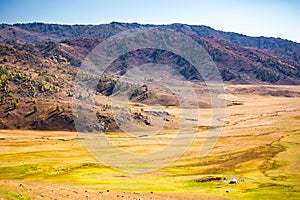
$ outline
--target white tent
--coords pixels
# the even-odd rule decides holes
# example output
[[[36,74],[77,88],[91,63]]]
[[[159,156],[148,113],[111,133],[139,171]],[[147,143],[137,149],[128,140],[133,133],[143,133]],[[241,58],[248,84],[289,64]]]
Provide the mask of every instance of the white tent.
[[[229,183],[230,184],[237,184],[239,182],[234,178],[232,178]]]

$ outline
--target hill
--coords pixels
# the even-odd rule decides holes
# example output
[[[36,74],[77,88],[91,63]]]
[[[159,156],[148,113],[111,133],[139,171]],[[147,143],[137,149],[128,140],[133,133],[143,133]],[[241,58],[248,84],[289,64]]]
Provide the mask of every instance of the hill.
[[[150,27],[158,27],[172,29],[176,31],[207,38],[227,41],[234,44],[242,46],[264,49],[271,49],[291,47],[296,48],[300,48],[300,44],[291,41],[278,38],[258,37],[251,37],[241,34],[216,30],[207,26],[199,25],[191,25],[175,23],[168,25],[153,25],[149,24],[145,25],[136,23],[125,23],[113,22],[109,24],[93,25],[70,25],[50,24],[38,23],[16,24],[12,25],[2,24],[0,27],[1,33],[7,37],[17,38],[19,39],[23,36],[22,40],[29,42],[50,40],[60,40],[66,38],[107,38],[123,31],[135,28]]]
[[[80,66],[82,60],[92,48],[98,44],[104,39],[126,30],[145,27],[158,27],[171,29],[191,35],[197,41],[202,44],[217,64],[225,81],[244,83],[253,83],[262,82],[282,84],[294,84],[299,82],[300,52],[300,44],[290,41],[278,38],[256,37],[251,37],[236,33],[219,31],[206,26],[201,26],[181,24],[159,25],[145,25],[134,23],[123,23],[113,22],[109,24],[93,25],[67,25],[36,23],[7,25],[3,23],[0,27],[0,42],[18,49],[23,50],[38,56],[50,57],[54,54],[62,57],[73,66]]]
[[[74,125],[71,104],[73,93],[74,78],[83,60],[91,50],[107,38],[127,29],[145,27],[157,27],[170,28],[187,34],[205,48],[217,66],[225,83],[232,84],[300,84],[300,44],[277,38],[253,37],[232,33],[218,31],[206,26],[194,26],[181,24],[161,25],[143,25],[135,23],[121,23],[113,22],[109,24],[95,25],[66,25],[35,23],[30,24],[0,25],[0,76],[1,114],[0,128],[16,128],[62,130],[74,130]],[[135,51],[129,52],[113,62],[107,76],[115,75],[101,80],[101,84],[97,84],[97,92],[100,106],[98,112],[99,120],[107,123],[107,130],[117,130],[116,122],[111,116],[110,110],[107,106],[106,96],[110,96],[118,80],[129,68],[146,63],[158,63],[172,66],[188,80],[192,81],[199,89],[199,94],[205,93],[201,85],[202,78],[191,64],[179,56],[167,51],[154,49],[142,49]],[[137,91],[131,97],[132,101],[151,105],[156,103],[167,106],[178,105],[178,102],[173,94],[167,94],[158,87],[131,85]],[[143,122],[148,123],[146,119],[149,114],[144,112],[138,118],[135,110],[130,114],[136,118],[136,123]],[[209,103],[202,99],[199,107],[210,107]],[[273,90],[267,94],[277,95]],[[279,94],[287,94],[280,90]]]

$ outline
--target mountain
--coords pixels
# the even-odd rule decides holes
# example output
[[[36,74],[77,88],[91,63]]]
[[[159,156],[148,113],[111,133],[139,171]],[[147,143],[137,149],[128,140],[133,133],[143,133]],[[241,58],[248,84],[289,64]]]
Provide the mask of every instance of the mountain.
[[[213,29],[207,26],[199,25],[191,25],[174,23],[169,25],[153,25],[149,24],[145,25],[136,23],[125,23],[113,22],[109,24],[93,25],[70,25],[50,24],[38,23],[16,24],[12,25],[4,24],[0,25],[0,30],[1,36],[5,39],[18,39],[25,42],[50,41],[48,40],[56,41],[68,38],[107,38],[123,31],[136,28],[151,27],[158,27],[171,29],[176,31],[207,38],[227,41],[233,44],[249,47],[264,49],[271,49],[291,47],[296,48],[300,48],[300,44],[291,41],[278,38],[260,37],[253,37],[231,32],[225,32]]]
[[[232,83],[255,83],[290,84],[298,84],[300,77],[300,44],[290,41],[278,38],[256,37],[250,37],[236,33],[219,31],[206,26],[200,26],[181,24],[159,25],[145,25],[134,23],[123,23],[113,22],[109,24],[95,25],[67,25],[36,23],[7,25],[3,23],[0,27],[0,42],[11,47],[30,53],[39,57],[51,58],[59,62],[68,62],[73,66],[78,67],[87,54],[98,44],[104,39],[126,30],[145,27],[158,27],[171,29],[188,34],[205,47],[219,68],[222,75],[223,80]],[[185,74],[188,79],[193,79],[193,75]]]
[[[290,41],[277,38],[257,37],[249,37],[241,34],[218,31],[206,26],[195,26],[182,24],[160,25],[143,25],[135,23],[123,23],[113,22],[109,24],[95,25],[66,25],[37,23],[8,25],[7,23],[0,26],[0,128],[14,128],[60,130],[75,130],[71,105],[75,75],[83,60],[91,50],[107,38],[123,31],[135,28],[148,27],[156,27],[167,28],[182,32],[196,41],[208,52],[218,68],[225,83],[236,84],[300,84],[300,44]],[[202,78],[191,64],[179,56],[167,51],[154,49],[140,49],[121,56],[113,62],[107,72],[107,77],[102,77],[96,88],[100,107],[97,112],[98,119],[106,126],[99,129],[116,130],[117,126],[112,116],[108,103],[103,96],[110,96],[117,85],[118,78],[134,65],[141,65],[145,63],[158,63],[172,66],[187,79],[196,84],[201,84]],[[129,84],[133,92],[129,97],[134,101],[149,104],[158,104],[168,106],[179,105],[173,94],[166,94],[162,91],[157,91],[146,85],[141,86]],[[138,123],[147,123],[148,112],[135,113],[130,113]],[[300,93],[287,93],[281,90],[280,95],[291,96],[300,96]],[[201,107],[210,107],[209,103],[203,101],[199,103]],[[264,91],[269,95],[276,95],[280,93]],[[127,87],[128,83],[121,83]],[[114,76],[108,77],[113,72]]]
[[[207,26],[180,24],[177,23],[168,25],[144,25],[136,23],[125,23],[111,22],[113,23],[98,25],[68,25],[50,24],[38,23],[16,24],[12,25],[2,24],[0,27],[1,35],[12,38],[24,40],[26,42],[32,42],[52,40],[55,41],[67,38],[107,38],[123,31],[135,28],[150,27],[158,27],[172,29],[176,31],[207,38],[227,41],[237,45],[265,49],[272,49],[289,47],[300,48],[300,44],[291,41],[278,38],[258,37],[253,37],[231,32],[226,32],[215,30]]]

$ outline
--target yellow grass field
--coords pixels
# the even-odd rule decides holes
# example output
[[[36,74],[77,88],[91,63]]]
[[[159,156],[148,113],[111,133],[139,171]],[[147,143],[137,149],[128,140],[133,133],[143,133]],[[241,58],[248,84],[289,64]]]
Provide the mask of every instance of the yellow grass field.
[[[199,130],[193,143],[180,159],[168,166],[153,172],[140,174],[128,173],[106,166],[93,157],[83,145],[79,135],[75,132],[50,131],[12,130],[0,130],[0,199],[161,199],[293,199],[300,199],[300,97],[272,96],[268,95],[264,96],[254,93],[228,93],[225,99],[239,101],[239,105],[227,106],[226,111],[225,125],[222,133],[212,151],[206,157],[200,158],[199,154],[207,129],[210,113],[210,109],[199,109]],[[162,148],[169,143],[177,132],[175,128],[168,128],[152,138],[143,138],[138,140],[123,133],[114,132],[105,134],[113,144],[126,151],[134,153],[147,153]],[[165,110],[172,114],[178,113],[178,108],[166,106]],[[300,87],[296,86],[283,86],[286,90],[299,91]],[[239,184],[229,184],[230,178],[236,178]],[[226,86],[229,91],[243,86]],[[147,111],[147,105],[143,108]]]

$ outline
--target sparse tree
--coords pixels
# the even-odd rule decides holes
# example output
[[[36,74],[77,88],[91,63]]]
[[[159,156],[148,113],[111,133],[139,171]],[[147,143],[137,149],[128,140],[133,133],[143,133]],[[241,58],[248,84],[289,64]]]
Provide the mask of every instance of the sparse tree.
[[[13,101],[11,104],[14,109],[18,108],[18,106],[19,106],[17,102]]]
[[[57,112],[61,112],[61,109],[59,105],[57,103],[56,108],[56,110]]]

